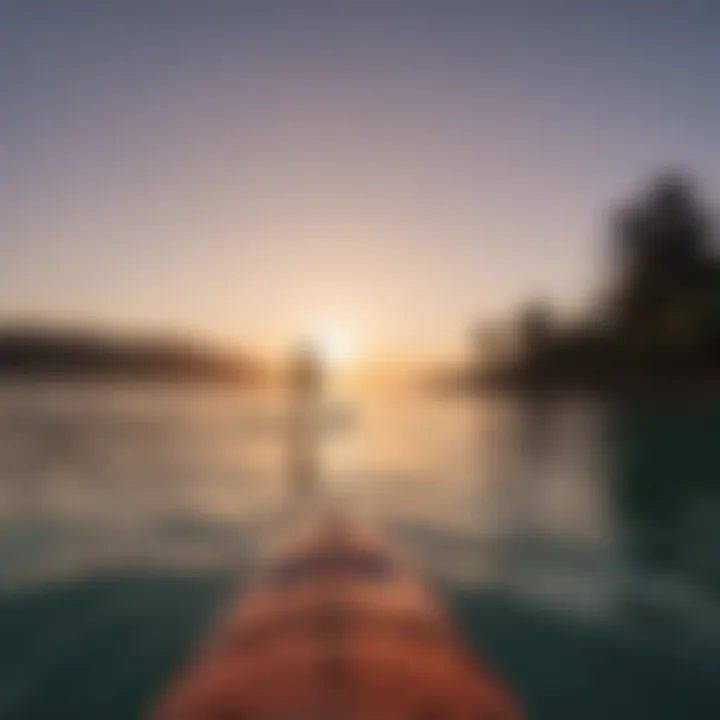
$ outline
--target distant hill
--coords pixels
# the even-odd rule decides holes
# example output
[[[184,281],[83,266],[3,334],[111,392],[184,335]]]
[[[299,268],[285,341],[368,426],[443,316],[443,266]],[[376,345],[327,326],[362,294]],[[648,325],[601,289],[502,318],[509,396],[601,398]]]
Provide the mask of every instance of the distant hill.
[[[0,378],[56,378],[61,379],[193,381],[248,383],[258,381],[263,374],[259,363],[242,354],[218,351],[188,340],[169,337],[136,338],[98,332],[40,327],[0,326]]]

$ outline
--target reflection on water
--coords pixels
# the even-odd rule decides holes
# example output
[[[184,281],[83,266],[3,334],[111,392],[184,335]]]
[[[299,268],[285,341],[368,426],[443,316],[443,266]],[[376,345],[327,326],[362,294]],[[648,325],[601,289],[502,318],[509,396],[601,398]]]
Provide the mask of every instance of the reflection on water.
[[[720,564],[717,551],[720,532],[720,403],[640,402],[601,407],[589,402],[462,400],[387,394],[353,399],[357,423],[329,435],[322,450],[324,490],[386,528],[435,581],[473,642],[537,718],[720,718]],[[248,569],[265,540],[281,530],[287,510],[284,416],[281,397],[235,395],[214,390],[42,386],[4,388],[0,393],[0,712],[2,718],[127,718],[136,716]]]

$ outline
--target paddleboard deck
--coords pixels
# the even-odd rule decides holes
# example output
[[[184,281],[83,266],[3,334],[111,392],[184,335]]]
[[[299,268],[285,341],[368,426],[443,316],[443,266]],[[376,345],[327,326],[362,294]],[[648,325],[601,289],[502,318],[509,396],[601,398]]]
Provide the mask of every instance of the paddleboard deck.
[[[248,589],[223,614],[213,632],[161,698],[151,717],[155,720],[516,720],[519,716],[509,695],[466,649],[437,601],[422,583],[418,573],[394,551],[391,546],[371,530],[342,516],[319,519],[275,554]]]

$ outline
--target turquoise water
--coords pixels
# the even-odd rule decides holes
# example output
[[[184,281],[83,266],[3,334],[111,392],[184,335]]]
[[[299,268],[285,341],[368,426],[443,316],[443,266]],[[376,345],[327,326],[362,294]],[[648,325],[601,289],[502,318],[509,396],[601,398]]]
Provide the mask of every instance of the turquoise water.
[[[720,505],[717,479],[720,475],[720,409],[708,403],[637,403],[611,407],[585,402],[525,405],[494,401],[445,400],[388,394],[350,398],[355,423],[327,434],[323,450],[323,492],[384,529],[420,568],[447,604],[467,641],[511,689],[532,718],[720,718]],[[267,543],[283,531],[290,511],[279,400],[199,390],[46,386],[4,389],[0,397],[0,718],[132,718],[141,716],[219,610],[250,576]]]

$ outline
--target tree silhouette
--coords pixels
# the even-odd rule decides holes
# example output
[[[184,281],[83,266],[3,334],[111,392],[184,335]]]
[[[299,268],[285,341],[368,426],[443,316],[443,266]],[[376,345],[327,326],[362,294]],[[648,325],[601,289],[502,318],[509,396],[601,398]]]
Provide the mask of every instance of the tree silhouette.
[[[712,323],[707,302],[717,278],[717,264],[711,255],[711,226],[691,184],[679,175],[666,175],[659,178],[645,195],[620,211],[614,224],[619,250],[619,269],[613,310],[615,329],[622,344],[627,348],[653,353],[665,351],[689,351],[705,344],[712,332]]]

